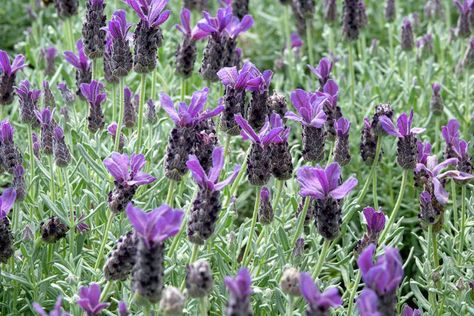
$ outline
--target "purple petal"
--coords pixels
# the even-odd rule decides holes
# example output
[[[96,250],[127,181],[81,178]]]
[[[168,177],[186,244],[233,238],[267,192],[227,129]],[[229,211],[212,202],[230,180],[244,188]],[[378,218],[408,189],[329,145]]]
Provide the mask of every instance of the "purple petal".
[[[226,186],[232,184],[235,179],[239,173],[241,168],[241,166],[240,165],[236,165],[232,173],[229,177],[224,180],[220,182],[215,185],[215,190],[221,190]]]
[[[217,72],[217,74],[223,85],[228,86],[235,86],[237,80],[238,74],[237,68],[235,67],[225,67],[223,68]]]
[[[387,116],[383,115],[379,118],[379,119],[382,128],[390,135],[397,137],[403,137],[403,136],[395,127],[393,123]]]
[[[170,97],[166,94],[161,92],[160,96],[160,100],[162,107],[168,114],[173,121],[177,124],[179,123],[180,119],[180,118],[177,112],[174,107],[174,104]]]
[[[239,114],[238,114],[234,116],[235,121],[241,128],[241,134],[244,139],[249,139],[255,143],[260,143],[260,139],[253,129],[249,124],[247,120],[246,120]]]
[[[320,292],[318,288],[312,279],[311,275],[309,273],[303,272],[301,273],[300,274],[300,291],[303,297],[309,305],[316,305],[318,300],[320,296]]]
[[[188,160],[186,163],[186,165],[191,172],[193,177],[198,185],[202,187],[206,187],[208,183],[208,178],[198,159],[195,155],[190,155]]]
[[[335,199],[341,199],[348,195],[350,191],[352,191],[358,183],[358,182],[357,178],[351,177],[338,187],[330,192],[329,193],[330,196]]]
[[[209,172],[209,179],[212,183],[216,183],[219,177],[221,171],[224,165],[224,156],[223,158],[224,151],[223,147],[217,147],[213,150],[212,155],[212,163],[213,165]]]

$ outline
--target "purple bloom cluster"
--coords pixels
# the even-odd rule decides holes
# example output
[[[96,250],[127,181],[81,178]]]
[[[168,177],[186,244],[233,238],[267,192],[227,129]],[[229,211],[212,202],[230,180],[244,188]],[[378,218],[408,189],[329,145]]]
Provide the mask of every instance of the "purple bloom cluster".
[[[337,288],[333,287],[327,289],[322,293],[312,279],[309,273],[304,272],[300,274],[300,290],[301,294],[305,300],[309,304],[305,315],[312,315],[316,316],[321,315],[328,315],[329,308],[336,308],[342,305],[342,299]]]
[[[14,94],[14,87],[15,83],[16,73],[27,66],[25,63],[25,57],[22,55],[17,55],[14,59],[10,65],[10,60],[8,55],[5,51],[1,50],[0,51],[0,105],[8,105],[13,102]]]
[[[11,188],[4,190],[0,198],[0,263],[6,263],[13,254],[14,253],[13,246],[13,235],[11,231],[10,223],[7,217],[8,214],[12,209],[16,199],[16,191]]]
[[[70,64],[76,69],[76,80],[77,92],[76,92],[78,96],[83,97],[81,90],[81,84],[86,83],[90,83],[92,79],[91,61],[90,60],[85,53],[83,44],[82,40],[78,40],[76,44],[78,55],[74,54],[74,52],[70,51],[64,52],[65,60]]]
[[[225,313],[226,316],[237,315],[252,315],[252,311],[250,303],[250,296],[252,292],[251,286],[251,282],[252,282],[249,270],[246,268],[241,268],[235,277],[230,277],[228,276],[224,278],[224,282],[230,294]]]

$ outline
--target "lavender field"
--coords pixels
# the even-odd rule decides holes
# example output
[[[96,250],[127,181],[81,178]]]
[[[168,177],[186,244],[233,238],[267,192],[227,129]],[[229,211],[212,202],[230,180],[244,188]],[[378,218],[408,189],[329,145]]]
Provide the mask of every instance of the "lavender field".
[[[134,315],[318,316],[341,315],[365,316],[474,315],[474,178],[472,157],[474,137],[474,0],[170,0],[4,0],[0,10],[0,316],[21,315],[59,316]]]

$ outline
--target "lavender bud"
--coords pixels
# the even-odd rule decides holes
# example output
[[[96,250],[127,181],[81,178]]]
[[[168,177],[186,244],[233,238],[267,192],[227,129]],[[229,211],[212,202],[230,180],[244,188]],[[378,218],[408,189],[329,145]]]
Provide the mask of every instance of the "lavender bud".
[[[64,133],[61,127],[57,126],[59,127],[55,127],[54,132],[55,141],[54,142],[54,152],[55,162],[58,167],[65,167],[69,164],[71,160],[71,156],[68,148],[65,142]]]
[[[105,43],[106,32],[104,28],[106,25],[106,17],[104,13],[105,5],[105,0],[88,0],[86,4],[86,11],[85,18],[82,29],[82,36],[84,44],[85,54],[91,59],[95,59],[99,58],[103,56]]]
[[[113,249],[109,254],[106,262],[104,268],[104,276],[107,281],[114,280],[126,280],[131,273],[136,260],[135,258],[137,251],[137,239],[133,231],[129,231],[128,233],[118,239],[116,244]]]
[[[264,125],[267,118],[270,113],[267,102],[268,98],[268,92],[266,91],[262,92],[256,91],[252,92],[252,96],[248,112],[248,121],[251,126],[256,130],[260,130]]]
[[[223,40],[220,36],[210,36],[206,47],[204,51],[201,67],[199,71],[203,79],[208,81],[215,82],[219,80],[217,73],[223,66],[223,62],[222,55],[223,57],[225,52]]]
[[[420,39],[416,41],[416,45],[418,49],[417,57],[418,61],[425,57],[427,57],[431,55],[433,51],[433,39],[431,34],[426,34]]]
[[[186,266],[186,288],[189,296],[193,298],[198,298],[206,296],[211,292],[213,285],[213,279],[211,270],[208,262],[204,260],[200,260]]]
[[[78,7],[79,5],[77,0],[54,0],[58,16],[64,19],[77,15],[78,11]]]
[[[134,56],[133,60],[135,72],[140,73],[147,73],[151,72],[155,69],[157,61],[156,57],[157,55],[157,50],[161,45],[163,39],[162,30],[158,27],[150,27],[146,25],[148,24],[141,19],[135,31],[134,38]]]
[[[425,16],[429,19],[442,18],[444,14],[444,10],[442,5],[441,0],[430,0],[425,4],[424,9]]]
[[[236,16],[240,19],[241,19],[246,15],[248,14],[249,10],[249,0],[233,0],[232,2],[232,6],[233,14]]]
[[[0,105],[7,105],[12,103],[14,99],[14,95],[15,93],[13,87],[15,83],[16,74],[8,75],[4,73],[0,73]]]
[[[13,188],[15,189],[16,195],[16,200],[22,200],[26,197],[27,193],[25,180],[24,177],[24,169],[22,165],[18,165],[14,168],[13,173]]]
[[[278,92],[274,92],[267,100],[269,112],[278,114],[280,117],[284,118],[285,115],[288,110],[287,106],[287,102],[285,96],[277,93]]]
[[[110,210],[115,214],[119,213],[123,211],[127,205],[132,199],[136,191],[136,185],[129,185],[125,182],[121,182],[114,181],[115,185],[113,191],[109,192],[108,197],[108,202]]]
[[[192,38],[188,36],[184,36],[183,41],[178,47],[176,53],[176,73],[184,78],[188,78],[192,75],[197,55],[196,42]]]
[[[178,316],[182,314],[185,304],[185,298],[183,294],[177,288],[169,286],[163,291],[163,295],[160,301],[160,309],[162,313],[166,316]]]
[[[70,104],[75,102],[75,96],[68,87],[66,83],[64,82],[60,82],[62,83],[58,83],[57,87],[60,92],[64,102],[67,104]]]
[[[42,48],[42,53],[44,60],[45,64],[45,68],[44,72],[46,76],[53,76],[55,73],[56,69],[55,65],[55,61],[57,54],[57,50],[54,46],[50,46],[50,47],[43,49]]]
[[[360,151],[361,157],[364,162],[368,165],[372,165],[372,164],[375,159],[376,151],[377,137],[374,130],[366,117],[364,120],[364,126],[361,132]]]
[[[138,242],[136,258],[136,262],[133,269],[132,283],[134,291],[138,292],[138,294],[147,299],[152,303],[156,303],[159,302],[164,286],[164,282],[163,278],[164,274],[164,248],[163,244],[159,243],[152,245],[148,248],[143,238],[139,237]]]
[[[40,90],[31,90],[29,81],[25,80],[19,83],[19,86],[15,89],[19,99],[20,113],[20,118],[22,122],[30,125],[33,127],[38,127],[39,125],[38,119],[36,117],[34,111],[38,110],[37,105],[41,92]]]
[[[238,69],[239,67],[235,62],[236,60],[235,55],[235,51],[237,47],[237,42],[236,38],[233,38],[228,36],[224,36],[223,38],[224,54],[224,58],[222,64],[223,67],[230,67],[237,66]]]
[[[270,198],[270,193],[267,187],[262,187],[260,193],[260,201],[258,217],[259,222],[263,225],[266,225],[271,224],[272,220],[273,222],[274,214]]]
[[[65,237],[67,232],[69,231],[69,228],[62,220],[55,216],[51,216],[46,222],[41,222],[40,226],[41,236],[42,240],[47,243],[54,243]]]
[[[431,110],[434,116],[435,115],[441,115],[443,112],[444,107],[444,103],[440,93],[441,87],[442,86],[438,83],[433,83],[432,86],[432,95],[430,103]]]
[[[54,96],[50,88],[49,83],[48,81],[43,81],[43,101],[44,107],[48,107],[52,109],[56,108],[56,104]]]
[[[334,157],[334,161],[338,162],[342,166],[346,165],[350,162],[351,158],[350,154],[349,137],[350,123],[346,118],[341,118],[335,122],[335,126],[337,137],[335,142]]]
[[[135,126],[136,118],[137,115],[132,102],[132,97],[133,99],[134,95],[131,90],[127,87],[125,87],[124,92],[124,116],[123,121],[124,125],[128,128],[132,128]]]
[[[227,86],[225,92],[223,99],[224,105],[224,110],[222,114],[221,119],[220,126],[223,131],[230,135],[239,135],[240,131],[240,128],[234,120],[234,115],[239,114],[245,117],[246,107],[246,95],[245,90],[237,90],[230,86]]]
[[[14,129],[8,121],[4,121],[0,123],[0,153],[2,165],[3,169],[7,171],[11,174],[15,174],[14,173],[16,166],[21,165],[23,161],[21,153],[18,149],[14,142],[13,137]]]
[[[201,187],[194,201],[189,220],[187,232],[188,238],[191,242],[199,245],[203,244],[213,234],[218,216],[221,208],[220,193],[218,190],[214,191]]]
[[[337,21],[337,4],[336,0],[325,0],[324,3],[324,17],[327,23],[332,23]]]
[[[269,145],[271,154],[272,173],[276,179],[284,181],[290,179],[293,173],[293,167],[292,158],[289,146],[288,141],[277,143],[273,143]]]
[[[339,234],[340,230],[340,226],[342,222],[342,209],[340,201],[330,198],[326,198],[328,199],[320,200],[318,198],[316,205],[316,226],[320,235],[326,239],[331,240],[335,239]]]
[[[5,218],[0,218],[0,263],[7,263],[10,257],[13,256],[14,252],[13,247],[13,234],[12,234],[9,221],[7,217],[3,217]]]
[[[26,225],[24,228],[22,233],[22,237],[23,241],[30,241],[34,239],[34,234],[30,226],[31,225]],[[1,245],[0,247],[1,249]]]
[[[295,259],[301,258],[304,253],[304,251],[305,241],[303,237],[299,237],[296,241],[294,247],[292,254],[293,254],[293,258],[297,258]]]
[[[299,34],[305,34],[306,30],[306,20],[312,21],[314,17],[315,9],[314,0],[292,0],[292,7],[296,22],[297,29]]]
[[[412,27],[411,22],[406,17],[403,21],[401,36],[401,46],[403,50],[408,51],[413,49],[414,45],[414,39]]]
[[[95,133],[100,130],[104,128],[105,124],[105,122],[104,115],[102,111],[101,104],[99,103],[90,103],[89,112],[89,116],[87,117],[88,123],[88,128],[91,133]]]
[[[165,176],[172,180],[180,181],[181,177],[185,174],[187,169],[186,165],[186,161],[188,156],[192,149],[195,142],[195,133],[194,128],[190,127],[175,127],[171,132],[168,142],[165,164]]]
[[[388,22],[392,22],[395,20],[396,16],[395,0],[388,0],[386,1],[385,10],[385,17]]]
[[[467,0],[462,1],[464,2],[458,1],[454,1],[458,9],[459,13],[459,15],[457,23],[457,36],[460,37],[469,37],[471,32],[470,29],[470,19],[469,14],[472,9],[468,6],[470,6],[470,2]]]
[[[157,120],[156,113],[156,109],[155,104],[152,99],[149,99],[147,102],[147,108],[146,117],[149,124],[155,124]]]
[[[365,28],[368,23],[368,18],[366,12],[366,7],[364,1],[365,0],[359,0],[358,3],[358,10],[359,18],[358,16],[360,30],[361,29]]]
[[[426,191],[423,191],[420,195],[419,199],[420,203],[420,209],[419,218],[425,222],[426,224],[431,225],[435,224],[439,219],[439,215],[441,214],[440,210],[435,208],[434,206],[433,199],[430,193]]]
[[[282,276],[280,280],[280,287],[284,293],[293,296],[300,296],[300,272],[296,269],[292,267],[287,267],[283,272]]]
[[[269,146],[265,146],[258,144],[252,143],[250,154],[247,161],[248,165],[247,171],[248,181],[253,185],[262,186],[266,184],[269,180],[272,174],[271,171],[271,161],[270,156],[271,152]]]
[[[359,19],[360,18],[359,11],[359,3],[358,5],[359,0],[344,0],[343,13],[343,35],[346,40],[351,41],[357,40],[359,33],[361,27]]]
[[[60,111],[60,114],[63,118],[64,122],[66,122],[66,123],[70,121],[69,112],[69,111],[67,107],[61,107],[59,113]]]
[[[324,150],[326,135],[325,129],[311,126],[303,126],[302,138],[303,146],[303,159],[308,162],[312,161],[317,162],[321,161],[324,157]]]
[[[40,160],[40,150],[41,146],[37,134],[33,132],[31,137],[32,137],[33,146],[33,150],[34,154],[38,160],[39,158]]]
[[[112,48],[113,44],[112,40],[108,38],[105,45],[103,56],[103,65],[104,77],[107,82],[115,84],[119,83],[120,78],[115,73],[127,73],[131,70],[132,64],[131,59],[132,61],[131,53],[127,46],[123,45],[122,48],[124,53],[130,55],[130,59],[123,58],[122,60],[124,61],[121,66],[114,68],[114,65],[119,66],[115,60],[115,65],[112,55]],[[121,71],[117,71],[117,69],[124,69]],[[124,60],[128,60],[128,66],[126,61]],[[117,51],[123,51],[118,49],[117,49]],[[115,93],[115,91],[112,92]]]

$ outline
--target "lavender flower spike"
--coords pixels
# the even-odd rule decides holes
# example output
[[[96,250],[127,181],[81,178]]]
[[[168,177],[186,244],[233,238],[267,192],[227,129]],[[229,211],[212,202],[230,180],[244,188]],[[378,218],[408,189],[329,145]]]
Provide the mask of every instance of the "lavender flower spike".
[[[341,118],[334,122],[334,128],[336,132],[337,137],[336,137],[334,153],[334,161],[338,162],[342,166],[343,166],[349,163],[351,159],[350,153],[349,142],[349,132],[351,124],[349,120],[345,118],[341,117]]]
[[[227,26],[225,30],[227,35],[224,39],[224,55],[223,66],[239,66],[235,62],[239,60],[236,56],[237,37],[242,33],[247,31],[253,26],[254,22],[253,18],[249,15],[244,15],[241,20],[234,16],[231,21]]]
[[[300,275],[300,291],[303,297],[308,304],[306,315],[318,315],[322,316],[324,315],[328,315],[328,312],[331,307],[336,308],[342,305],[342,299],[337,288],[333,287],[326,289],[322,294],[312,279],[310,274],[303,271]]]
[[[43,151],[46,155],[52,155],[53,153],[54,138],[53,131],[55,123],[53,118],[54,110],[52,110],[48,107],[47,107],[40,111],[35,111],[36,116],[41,125],[41,147]]]
[[[244,140],[250,140],[252,143],[250,154],[248,157],[248,163],[247,174],[249,182],[253,185],[264,185],[269,181],[271,174],[270,144],[276,141],[284,129],[282,127],[271,129],[268,120],[258,134],[257,134],[245,119],[239,114],[235,116],[235,120],[242,130],[241,134]]]
[[[360,241],[359,240],[355,248],[355,253],[360,254],[369,244],[378,244],[379,235],[383,230],[385,226],[385,220],[386,222],[385,215],[381,208],[377,211],[371,207],[367,207],[363,209],[363,214],[366,220],[367,232]]]
[[[80,86],[84,83],[88,83],[92,80],[91,62],[87,56],[84,51],[84,46],[82,40],[78,40],[76,44],[78,54],[76,55],[71,51],[66,51],[64,54],[66,61],[72,65],[76,70],[76,77],[77,95],[82,96]]]
[[[26,67],[25,61],[25,57],[22,55],[17,55],[11,65],[8,55],[5,51],[1,50],[0,51],[0,105],[10,105],[13,101],[14,93],[14,89],[16,73],[20,70]]]
[[[278,114],[274,113],[270,117],[270,123],[272,129],[279,128],[284,128],[284,129],[271,145],[270,143],[271,154],[272,174],[279,180],[287,180],[291,178],[293,173],[293,167],[292,158],[288,142],[288,138],[290,133],[290,128],[284,126],[282,118]]]
[[[5,189],[0,197],[0,220],[4,220],[13,207],[14,203],[16,199],[16,193],[14,189]]]
[[[400,166],[404,169],[414,169],[416,165],[417,152],[416,135],[425,131],[425,128],[412,128],[413,110],[411,110],[409,117],[405,112],[398,118],[397,123],[398,128],[396,128],[391,120],[387,116],[383,115],[379,118],[382,127],[388,134],[398,138],[397,149],[397,160]]]
[[[20,82],[19,87],[16,87],[16,92],[19,98],[20,110],[20,117],[22,122],[30,125],[33,127],[37,127],[39,124],[34,112],[36,110],[38,110],[37,105],[41,92],[40,90],[34,90],[30,89],[30,83],[27,79]]]
[[[7,217],[8,214],[13,207],[14,203],[16,199],[16,191],[11,188],[4,190],[0,198],[0,263],[6,263],[13,254],[14,253],[13,246],[13,235],[10,227],[10,223]]]
[[[330,78],[331,72],[333,67],[333,63],[332,62],[329,58],[325,57],[320,60],[320,61],[317,67],[313,67],[309,64],[308,66],[312,73],[316,75],[318,78],[320,85],[320,89],[322,92],[322,89],[326,83]]]
[[[460,126],[459,122],[455,119],[450,119],[452,120],[449,120],[447,125],[442,127],[442,136],[446,142],[446,146],[444,154],[445,159],[454,158],[456,158],[456,154],[454,150],[455,144],[457,140],[458,140],[460,136],[459,131]]]
[[[108,201],[112,212],[115,213],[121,212],[133,197],[138,186],[148,184],[153,182],[157,179],[150,175],[141,171],[146,163],[145,157],[141,154],[133,154],[129,157],[127,154],[112,153],[112,155],[104,160],[104,164],[108,171],[114,177],[115,189],[109,193]]]
[[[116,79],[126,76],[132,68],[132,54],[129,47],[129,31],[131,24],[127,23],[125,10],[116,10],[113,14],[107,28],[108,30],[107,44],[104,53],[104,70],[106,70],[110,81],[119,81]]]
[[[408,18],[404,18],[402,27],[401,38],[401,48],[406,51],[412,50],[414,46],[414,39],[413,30],[411,22]]]
[[[444,105],[443,99],[440,93],[441,87],[442,86],[438,83],[433,83],[432,86],[432,95],[430,103],[431,110],[434,115],[440,115],[443,113]]]
[[[176,53],[176,72],[183,77],[187,78],[191,76],[193,71],[195,62],[197,55],[196,41],[199,39],[196,33],[191,28],[190,23],[191,17],[191,13],[188,8],[183,8],[180,15],[181,24],[176,25],[176,27],[183,35],[183,39],[182,43],[178,47]]]
[[[53,46],[51,46],[44,49],[42,49],[42,54],[44,59],[45,65],[45,69],[44,71],[45,75],[49,76],[53,76],[56,70],[55,67],[55,61],[57,54],[57,49]]]
[[[88,0],[86,6],[86,12],[84,22],[82,28],[82,38],[84,39],[85,49],[85,53],[92,59],[96,59],[102,57],[104,52],[104,48],[106,35],[106,31],[104,29],[105,25],[106,17],[104,13],[105,5],[105,0]]]
[[[103,84],[96,80],[92,80],[90,84],[84,83],[80,85],[81,92],[88,102],[90,106],[90,109],[88,119],[88,127],[91,133],[94,133],[101,129],[105,126],[104,116],[101,108],[101,104],[105,101],[107,97],[106,93],[102,92],[104,87]]]
[[[62,298],[63,297],[59,296],[58,297],[55,304],[54,310],[50,310],[49,314],[44,310],[42,306],[35,302],[31,305],[36,313],[41,316],[70,316],[70,314],[65,312],[64,313],[61,304],[62,306]]]
[[[461,37],[469,37],[471,32],[470,27],[469,15],[471,10],[471,2],[473,1],[467,0],[463,0],[461,3],[461,0],[453,0],[454,3],[458,9],[459,13],[458,21],[457,26],[457,35]]]
[[[224,164],[223,147],[217,147],[213,150],[212,157],[213,166],[207,174],[198,159],[195,155],[190,155],[186,165],[190,170],[195,181],[199,187],[198,193],[194,201],[189,221],[187,234],[190,241],[197,244],[202,244],[211,236],[214,231],[219,212],[221,208],[220,191],[226,186],[230,184],[234,181],[240,170],[240,165],[235,166],[233,173],[225,180],[218,182],[220,174]]]
[[[100,303],[101,290],[99,285],[95,283],[91,283],[88,287],[81,287],[79,290],[79,297],[80,297],[77,301],[77,303],[85,313],[89,316],[93,316],[100,315],[102,311],[107,308],[111,304],[107,303]]]
[[[249,270],[246,268],[241,268],[237,273],[236,277],[232,277],[226,276],[224,280],[225,285],[230,292],[230,296],[227,305],[225,314],[226,316],[237,315],[252,315],[252,312],[250,302],[250,296],[252,292],[251,285],[251,278]]]
[[[65,167],[70,164],[71,158],[70,152],[65,142],[63,129],[58,126],[54,128],[54,154],[56,165],[59,167]]]

